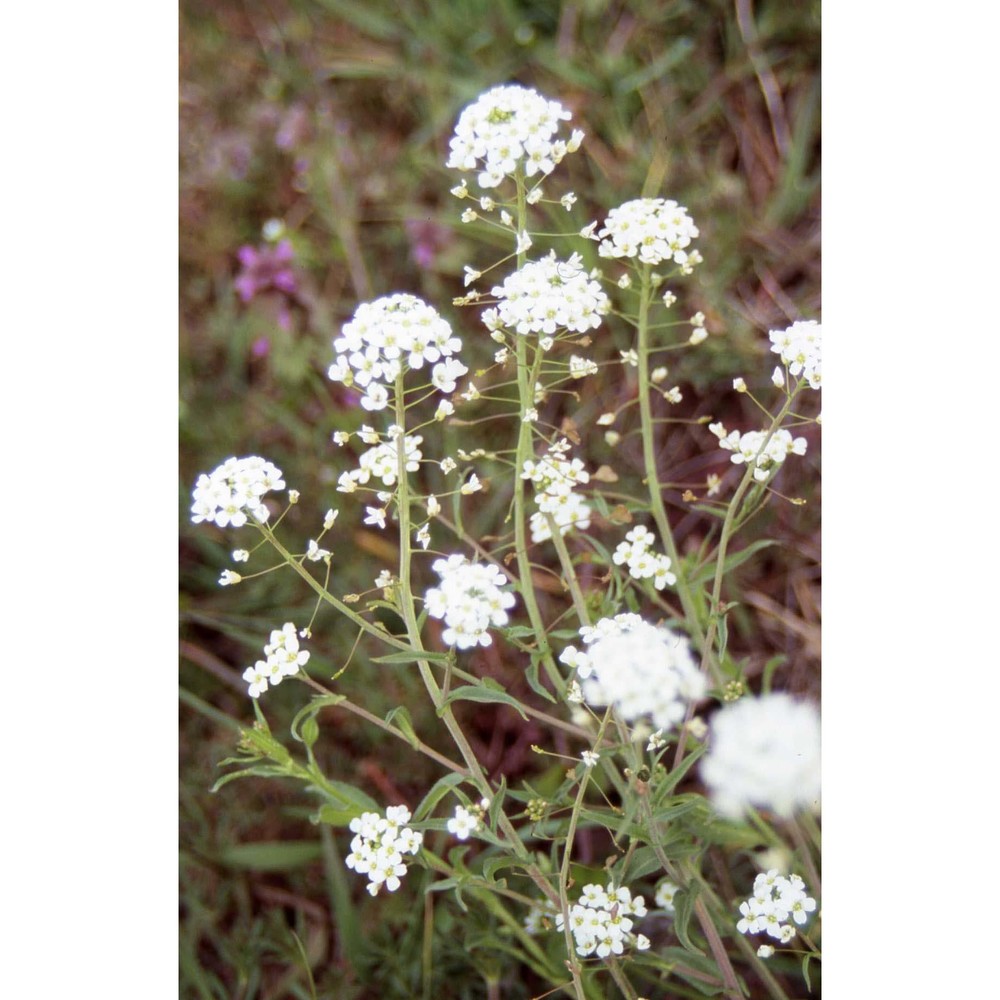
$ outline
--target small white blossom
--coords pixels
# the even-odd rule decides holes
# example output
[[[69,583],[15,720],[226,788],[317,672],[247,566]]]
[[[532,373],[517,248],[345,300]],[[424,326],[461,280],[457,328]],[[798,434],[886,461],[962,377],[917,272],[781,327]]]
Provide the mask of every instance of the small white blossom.
[[[428,547],[430,542],[430,535],[428,525],[424,523],[417,531],[415,535],[415,540],[425,551]]]
[[[320,561],[328,558],[333,554],[329,551],[321,548],[315,540],[310,539],[307,546],[306,558],[311,561]]]
[[[560,202],[563,208],[569,211],[576,202],[577,198],[575,194],[570,192],[561,197]]]
[[[326,513],[324,517],[323,527],[324,531],[329,531],[333,527],[339,512],[334,509],[329,509]]]
[[[381,529],[385,529],[386,525],[386,510],[382,508],[366,507],[367,515],[362,523],[375,526]]]
[[[600,758],[599,753],[587,750],[586,750],[581,753],[581,758],[586,768],[590,768],[594,767]]]
[[[243,679],[248,682],[249,688],[248,692],[251,697],[257,698],[271,686],[277,686],[284,678],[299,673],[299,668],[309,661],[310,653],[300,648],[299,639],[293,623],[288,622],[279,630],[272,630],[269,641],[264,647],[265,659],[257,661],[253,667],[248,667],[243,674]]]
[[[460,840],[465,840],[479,827],[479,819],[459,804],[456,808],[454,816],[448,820],[446,825],[449,832],[456,836]]]
[[[219,581],[219,586],[226,586],[238,584],[242,581],[241,575],[228,569],[222,571]]]
[[[654,901],[657,907],[665,910],[669,913],[674,913],[674,898],[679,888],[676,884],[668,880],[663,880],[657,887],[654,897]]]
[[[474,472],[473,472],[468,481],[462,485],[459,492],[463,495],[470,495],[483,489],[482,484],[478,477]]]
[[[232,551],[232,559],[237,562],[248,562],[250,554],[248,550],[242,549],[237,549]]]

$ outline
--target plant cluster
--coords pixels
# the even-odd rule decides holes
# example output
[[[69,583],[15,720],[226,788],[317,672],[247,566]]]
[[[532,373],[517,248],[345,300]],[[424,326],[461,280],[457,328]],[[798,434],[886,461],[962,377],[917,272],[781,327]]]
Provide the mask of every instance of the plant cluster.
[[[420,867],[423,893],[448,893],[463,910],[469,896],[491,916],[494,949],[514,956],[552,989],[583,999],[609,995],[608,979],[630,1000],[667,991],[787,1000],[786,976],[819,955],[816,903],[790,865],[800,865],[818,895],[819,719],[815,707],[775,691],[752,695],[727,644],[731,606],[722,599],[724,583],[746,554],[731,549],[740,529],[779,494],[773,485],[786,461],[806,453],[807,441],[792,430],[817,421],[808,401],[821,379],[821,327],[811,320],[768,335],[781,364],[764,383],[768,403],[737,380],[759,408],[761,426],[732,431],[705,419],[705,447],[726,450],[743,471],[726,498],[709,482],[702,506],[716,521],[710,545],[700,554],[680,553],[666,506],[658,446],[672,423],[654,417],[653,402],[677,405],[680,388],[664,389],[663,352],[697,351],[710,335],[704,316],[673,318],[685,278],[705,263],[688,209],[667,198],[632,198],[574,233],[542,229],[578,199],[545,190],[560,164],[587,140],[561,104],[522,86],[493,87],[460,114],[446,166],[467,174],[451,191],[466,206],[461,221],[498,232],[510,251],[498,260],[465,266],[465,291],[451,305],[478,311],[479,336],[494,342],[493,365],[472,371],[462,358],[463,342],[437,308],[404,291],[361,303],[333,341],[329,380],[353,392],[368,424],[333,435],[346,456],[352,437],[367,446],[336,481],[350,508],[327,511],[316,537],[290,542],[282,522],[301,497],[292,489],[282,510],[274,498],[287,488],[280,470],[263,458],[231,458],[195,483],[191,520],[259,535],[252,548],[236,549],[220,584],[245,586],[253,577],[290,569],[317,597],[311,620],[272,631],[262,659],[244,673],[256,718],[218,787],[245,776],[296,778],[316,798],[315,823],[354,834],[345,865],[368,879],[367,893],[420,891],[403,876]],[[642,491],[622,492],[613,471],[570,454],[582,436],[550,421],[553,402],[609,364],[587,356],[588,346],[609,327],[632,336],[614,368],[633,381],[642,445]],[[316,755],[328,712],[351,711],[426,757],[444,772],[419,803],[382,806],[365,790],[329,778]],[[564,781],[544,793],[486,772],[455,709],[464,702],[507,706],[547,734],[533,751],[565,760]],[[403,706],[381,719],[337,688],[343,671],[376,670],[376,665],[415,672],[443,733],[417,732]],[[344,594],[337,586],[338,561],[351,543],[343,534],[351,520],[383,534],[396,564],[378,572],[367,594]],[[312,692],[292,726],[295,754],[271,728],[265,714],[268,690],[290,677]],[[489,646],[521,662],[531,696],[518,696],[475,668],[474,653]],[[328,651],[336,669],[320,669],[321,609],[332,609],[357,631],[359,656]],[[469,535],[461,515],[477,494],[501,495],[507,506],[490,533]],[[444,428],[458,433],[475,418],[495,421],[490,450],[444,446]],[[741,903],[733,891],[765,850],[782,861],[753,883],[753,896]],[[598,869],[576,855],[583,831],[605,838],[608,860]],[[750,946],[743,935],[763,932],[791,946],[780,955]],[[560,611],[546,616],[539,595],[554,576]],[[262,547],[279,561],[250,572]],[[609,410],[596,425],[611,428],[620,412]],[[658,907],[647,912],[644,890]]]

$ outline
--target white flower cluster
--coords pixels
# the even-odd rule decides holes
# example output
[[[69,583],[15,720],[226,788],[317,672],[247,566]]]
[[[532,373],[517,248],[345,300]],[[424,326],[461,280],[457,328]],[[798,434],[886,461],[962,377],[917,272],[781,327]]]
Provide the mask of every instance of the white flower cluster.
[[[354,492],[358,485],[365,485],[374,477],[390,488],[396,483],[399,474],[397,443],[399,435],[390,428],[390,435],[392,439],[366,451],[359,458],[359,467],[341,474],[338,480],[338,492]],[[404,441],[404,454],[407,472],[418,471],[420,461],[423,457],[419,447],[423,440],[422,435],[406,435]]]
[[[463,555],[455,554],[434,562],[433,568],[441,578],[441,585],[425,592],[425,605],[430,616],[445,621],[444,641],[461,649],[473,648],[478,645],[489,646],[493,639],[487,631],[490,625],[501,626],[508,622],[507,612],[515,603],[515,594],[500,589],[508,580],[496,567],[488,564],[472,563]]]
[[[246,525],[248,513],[262,523],[269,519],[269,511],[262,499],[268,491],[285,489],[281,470],[263,458],[252,456],[244,458],[231,457],[209,474],[200,474],[193,492],[192,521],[198,523],[205,521],[213,522],[220,527]]]
[[[737,818],[750,806],[767,809],[787,819],[797,811],[819,807],[821,780],[821,734],[819,713],[811,703],[798,701],[783,692],[756,697],[744,698],[720,710],[711,721],[710,749],[700,763],[701,777],[710,790],[713,803],[724,815]]]
[[[569,461],[565,456],[571,446],[565,438],[550,446],[546,455],[537,460],[525,460],[521,478],[530,480],[534,484],[536,501],[539,510],[531,515],[530,524],[533,541],[537,543],[551,538],[551,532],[546,514],[551,515],[561,534],[565,535],[573,525],[585,530],[590,524],[590,509],[582,495],[574,491],[575,485],[588,483],[590,478],[581,459],[575,458]]]
[[[332,342],[337,358],[327,373],[331,380],[366,389],[361,404],[371,412],[387,407],[389,397],[387,386],[391,386],[405,363],[409,369],[421,369],[426,361],[433,364],[431,383],[444,393],[455,391],[456,379],[469,369],[451,355],[461,349],[461,340],[453,336],[450,325],[432,307],[416,296],[400,293],[359,305],[351,321],[344,325],[341,336]]]
[[[299,670],[310,658],[310,652],[300,649],[299,640],[293,623],[288,622],[279,630],[272,630],[269,643],[264,646],[265,660],[258,660],[255,664],[244,671],[243,678],[249,685],[248,694],[256,699],[271,686],[277,686],[285,677],[297,674]]]
[[[767,481],[789,454],[804,455],[807,449],[807,440],[803,437],[793,438],[790,432],[783,428],[776,429],[764,447],[767,436],[766,431],[750,431],[742,434],[738,431],[727,432],[721,423],[709,424],[709,430],[719,438],[721,448],[732,452],[731,461],[735,464],[746,464],[753,469],[754,479],[761,483]]]
[[[571,646],[566,647],[558,659],[575,670],[582,681],[581,688],[584,699],[593,706],[613,705],[628,722],[649,716],[656,728],[666,730],[683,720],[688,702],[700,700],[706,692],[706,682],[692,654],[687,640],[665,628],[653,626],[634,613],[601,619],[595,626],[580,628],[580,634],[589,651],[585,654]]]
[[[600,256],[609,258],[636,257],[643,263],[657,264],[671,260],[686,270],[701,261],[701,255],[696,250],[689,254],[685,249],[700,232],[684,208],[673,201],[659,198],[642,198],[627,202],[611,210],[596,238],[601,240],[598,250]]]
[[[356,834],[351,843],[351,852],[345,860],[346,866],[360,874],[368,874],[367,891],[373,896],[377,895],[383,885],[391,892],[399,888],[400,878],[408,872],[403,854],[417,855],[421,847],[424,835],[404,825],[412,818],[409,809],[404,805],[387,807],[385,816],[381,817],[376,813],[366,812],[350,821],[349,829]]]
[[[515,85],[496,87],[483,94],[461,113],[450,143],[450,155],[445,166],[463,171],[479,171],[478,182],[481,188],[494,188],[521,166],[526,177],[550,173],[566,154],[579,148],[584,134],[575,129],[569,141],[554,138],[562,121],[567,121],[573,116],[557,102],[548,100],[533,90]]]
[[[741,933],[765,933],[787,944],[796,934],[796,928],[790,923],[785,923],[791,918],[798,926],[807,923],[809,913],[816,909],[816,900],[808,896],[803,879],[794,873],[788,877],[780,875],[777,869],[772,869],[767,872],[758,874],[754,882],[753,895],[739,906],[742,917],[737,924],[737,930]]]
[[[542,259],[528,262],[491,290],[500,300],[496,309],[490,309],[483,313],[483,322],[491,332],[501,328],[514,329],[520,335],[533,333],[550,336],[562,329],[582,333],[600,326],[602,317],[610,309],[610,301],[597,282],[583,269],[581,256],[575,253],[567,260],[558,260],[554,251]]]
[[[821,388],[822,348],[821,325],[816,321],[799,321],[783,331],[769,331],[769,337],[772,344],[771,351],[779,354],[792,377],[804,376],[812,389],[817,390]]]
[[[570,928],[575,940],[577,954],[584,957],[594,954],[601,959],[613,954],[621,956],[626,945],[633,945],[638,951],[650,948],[650,940],[641,934],[633,934],[633,917],[641,918],[647,914],[644,898],[640,896],[633,897],[627,887],[616,888],[610,882],[605,889],[596,884],[584,885],[579,902],[572,906],[569,913]],[[562,931],[564,922],[562,913],[556,913],[556,928]]]
[[[581,356],[571,355],[569,362],[569,373],[572,378],[579,379],[597,373],[599,369],[597,363],[590,359]]]
[[[635,527],[626,534],[626,540],[619,544],[612,556],[613,562],[617,565],[627,564],[631,576],[636,579],[646,579],[652,577],[656,590],[662,590],[668,584],[673,585],[676,581],[676,575],[670,572],[671,560],[666,555],[654,553],[653,548],[656,538],[655,534],[642,525]]]

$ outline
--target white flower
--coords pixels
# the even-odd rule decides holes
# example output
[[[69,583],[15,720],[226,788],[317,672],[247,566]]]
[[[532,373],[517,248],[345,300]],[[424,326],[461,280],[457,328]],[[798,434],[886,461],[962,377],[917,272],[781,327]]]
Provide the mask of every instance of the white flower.
[[[300,648],[299,639],[293,623],[288,622],[280,629],[271,631],[270,640],[264,647],[265,660],[257,660],[253,667],[247,667],[242,676],[249,686],[248,694],[257,699],[269,686],[277,686],[284,677],[297,674],[299,670],[310,658],[310,652]]]
[[[232,559],[237,562],[248,562],[250,554],[248,550],[242,549],[237,549],[232,552]]]
[[[647,745],[647,752],[654,753],[666,745],[667,740],[663,738],[663,729],[661,728],[652,733],[649,738]]]
[[[578,379],[598,372],[598,366],[594,361],[580,356],[572,355],[569,361],[569,372],[572,378]]]
[[[493,642],[487,630],[490,625],[501,626],[508,623],[507,610],[514,606],[515,598],[513,593],[499,589],[507,583],[506,577],[492,565],[472,563],[459,553],[434,562],[433,568],[441,579],[440,587],[429,589],[425,595],[425,607],[431,617],[444,620],[446,628],[443,634],[444,642],[462,649],[472,648],[477,645],[488,646]]]
[[[268,672],[267,667],[264,661],[258,661],[254,666],[246,668],[242,676],[244,681],[248,681],[249,687],[248,694],[254,698],[259,698],[260,694],[267,690],[268,686],[267,680]]]
[[[822,345],[821,325],[815,321],[798,321],[784,331],[770,331],[769,336],[772,344],[771,351],[779,354],[791,377],[804,377],[812,389],[821,389]]]
[[[415,540],[425,551],[428,547],[430,542],[430,535],[428,525],[424,523],[417,531],[415,535]]]
[[[459,492],[463,495],[470,495],[483,489],[482,484],[478,477],[474,472],[473,472],[468,481],[462,485]]]
[[[610,301],[596,280],[592,279],[584,268],[579,254],[574,254],[567,260],[559,260],[553,251],[540,260],[529,262],[505,279],[502,285],[493,287],[492,292],[499,300],[496,309],[500,323],[522,335],[530,334],[553,335],[562,329],[583,333],[600,326],[602,317],[610,309]]]
[[[742,393],[744,393],[748,391],[745,380],[741,377],[738,377],[733,380],[732,386],[735,391]]]
[[[222,571],[219,581],[219,586],[226,586],[238,584],[242,581],[241,575],[227,569]]]
[[[736,430],[725,435],[725,428],[720,424],[710,424],[708,429],[720,437],[720,448],[734,452],[730,460],[735,464],[746,464],[753,469],[754,479],[760,482],[766,482],[789,454],[803,455],[806,451],[808,441],[803,437],[793,438],[790,432],[783,428],[775,430],[769,440],[765,431],[750,431],[742,434]]]
[[[627,564],[631,576],[637,580],[652,578],[656,589],[661,590],[668,584],[676,584],[676,576],[670,571],[671,561],[665,554],[656,554],[652,547],[655,542],[656,535],[640,524],[626,534],[626,540],[619,544],[612,556],[613,562],[617,565]]]
[[[692,332],[687,342],[692,345],[696,345],[704,341],[708,336],[708,331],[704,328],[695,328]]]
[[[713,803],[724,816],[738,817],[750,806],[771,811],[786,819],[801,810],[817,808],[820,800],[820,771],[821,749],[819,713],[811,703],[797,701],[782,692],[753,698],[744,698],[720,710],[710,722],[710,749],[700,763],[701,776],[710,790]]]
[[[453,471],[457,466],[455,461],[451,457],[447,457],[439,462],[442,473],[447,474]]]
[[[331,530],[335,522],[339,512],[333,509],[329,509],[324,516],[323,528],[325,532]]]
[[[467,373],[469,369],[455,358],[450,358],[445,361],[434,365],[432,370],[431,381],[435,388],[445,393],[450,393],[455,390],[458,378]]]
[[[655,264],[671,260],[685,268],[690,266],[691,256],[683,251],[700,233],[685,210],[675,202],[657,198],[639,198],[611,210],[598,236],[601,240],[598,250],[601,256],[613,258],[638,258],[641,262]]]
[[[246,524],[249,515],[261,522],[267,522],[270,512],[261,499],[268,491],[285,489],[281,470],[263,458],[252,456],[243,459],[229,458],[209,474],[200,474],[193,492],[192,520],[195,524],[204,521],[213,522],[220,527],[239,527]]]
[[[367,515],[362,523],[379,527],[381,529],[385,529],[386,525],[386,510],[382,508],[366,507]]]
[[[306,558],[311,561],[320,561],[328,558],[332,555],[330,551],[320,548],[315,540],[310,539],[307,548]]]
[[[570,192],[561,197],[560,202],[561,205],[565,210],[570,211],[572,207],[576,202],[577,198],[575,194]]]
[[[621,955],[628,944],[639,950],[646,950],[651,943],[644,935],[632,933],[633,923],[632,917],[642,917],[647,913],[642,895],[632,898],[630,890],[624,887],[617,888],[610,882],[605,889],[595,884],[584,885],[579,902],[570,907],[569,924],[578,954],[585,957],[595,953],[600,959],[612,954]],[[558,912],[554,914],[556,928],[561,932],[564,926],[563,914]]]
[[[794,874],[786,878],[774,869],[755,877],[753,896],[740,903],[739,911],[742,916],[735,925],[739,933],[764,933],[786,944],[796,935],[796,928],[787,922],[790,914],[796,923],[801,925],[808,921],[808,914],[816,909],[816,901],[808,896],[802,878]],[[772,946],[762,945],[758,953],[762,957],[769,957],[774,951]]]
[[[757,951],[758,957],[765,959],[771,957],[774,953],[775,950],[773,946],[767,945],[760,945]]]
[[[675,883],[665,880],[657,886],[654,897],[654,901],[657,907],[665,910],[669,913],[674,913],[674,898],[679,888]]]
[[[460,840],[465,840],[479,827],[479,822],[476,816],[460,805],[456,807],[454,817],[448,820],[446,825],[449,832],[453,834]]]
[[[461,340],[452,334],[451,327],[432,307],[416,296],[399,293],[359,305],[351,321],[344,325],[341,335],[332,343],[338,359],[328,372],[331,379],[366,388],[361,403],[367,410],[381,410],[387,405],[388,395],[387,386],[393,385],[400,371],[423,368],[425,361],[434,362],[450,357],[461,348]],[[339,445],[348,439],[339,431],[334,439]]]
[[[776,366],[773,370],[771,380],[774,386],[780,389],[785,387],[785,375],[783,370],[780,366]]]
[[[366,889],[374,897],[383,886],[390,892],[399,888],[401,878],[408,872],[403,855],[418,853],[422,844],[423,834],[403,825],[410,820],[409,810],[404,806],[388,807],[384,818],[375,813],[366,812],[350,821],[349,828],[355,836],[351,842],[351,853],[345,858],[345,866],[361,874],[366,874],[369,879]]]
[[[538,417],[538,412],[536,408],[530,408],[526,410],[522,419],[524,423],[532,423],[537,421]]]
[[[701,700],[706,690],[706,682],[697,665],[687,640],[666,629],[650,625],[637,615],[623,614],[611,619],[602,619],[594,626],[581,628],[580,635],[589,648],[586,654],[573,650],[572,661],[580,678],[585,700],[592,706],[614,705],[628,722],[648,717],[657,728],[666,731],[683,720],[689,702]],[[567,663],[565,652],[559,659]]]
[[[464,171],[478,171],[477,182],[482,189],[495,187],[520,167],[528,178],[539,173],[548,174],[570,149],[570,144],[579,143],[576,132],[568,143],[555,138],[561,121],[568,121],[572,116],[560,104],[546,99],[533,90],[515,85],[493,87],[461,112],[450,145],[450,154],[446,166]]]
[[[600,758],[599,753],[587,750],[586,750],[581,753],[581,758],[586,768],[590,769],[590,768],[594,767]]]

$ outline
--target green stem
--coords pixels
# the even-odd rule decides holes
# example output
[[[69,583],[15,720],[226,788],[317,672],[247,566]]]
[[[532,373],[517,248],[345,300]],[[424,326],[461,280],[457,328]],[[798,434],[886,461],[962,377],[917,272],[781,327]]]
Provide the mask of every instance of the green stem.
[[[546,518],[564,575],[564,581],[569,589],[578,618],[581,626],[588,626],[592,624],[585,598],[579,584],[576,572],[560,529],[556,524],[554,517],[550,514],[546,514]]]
[[[667,555],[671,561],[671,568],[677,577],[676,590],[684,612],[686,622],[697,645],[706,653],[710,653],[710,646],[705,640],[697,612],[675,542],[663,500],[656,459],[654,425],[652,414],[649,363],[650,348],[648,315],[652,297],[651,276],[651,265],[643,264],[641,268],[640,302],[637,326],[639,399],[646,481],[653,515]]]
[[[523,465],[533,454],[531,424],[523,420],[526,411],[534,406],[534,390],[542,360],[542,352],[536,348],[534,360],[529,374],[526,336],[515,333],[517,380],[520,405],[520,418],[514,466],[514,498],[515,546],[521,595],[540,650],[543,665],[556,690],[561,695],[565,693],[565,682],[554,660],[534,591],[528,548],[526,497],[527,481],[522,478]],[[526,229],[527,209],[523,176],[517,174],[517,225],[519,234]],[[522,252],[517,256],[518,268],[524,265],[526,253]]]
[[[580,970],[575,958],[575,946],[569,919],[568,887],[571,861],[572,847],[583,799],[590,776],[591,768],[586,766],[574,803],[563,849],[563,859],[560,872],[559,885],[559,899],[563,920],[563,927],[567,950],[568,960],[567,964],[573,976],[575,985],[578,981]],[[610,706],[603,716],[595,742],[595,746],[601,741],[612,712]]]
[[[331,605],[360,628],[398,650],[413,652],[411,646],[387,632],[373,625],[334,596],[317,581],[294,555],[281,544],[268,525],[256,522],[256,525],[266,539],[286,561],[322,600]]]
[[[395,413],[399,434],[397,442],[398,480],[396,498],[400,540],[399,582],[401,612],[412,648],[420,653],[423,648],[410,581],[411,532],[409,483],[405,457],[405,399],[402,372],[397,376],[395,390]],[[492,799],[494,792],[472,748],[453,714],[451,705],[443,704],[443,697],[428,660],[420,659],[417,664],[423,682],[438,716],[442,719],[469,770],[470,778],[483,796]],[[524,864],[525,871],[547,898],[558,905],[560,899],[536,864],[530,860],[531,856],[505,812],[501,810],[498,816],[498,825],[505,835],[514,853]],[[586,1000],[578,973],[574,974],[574,985],[579,1000]]]

